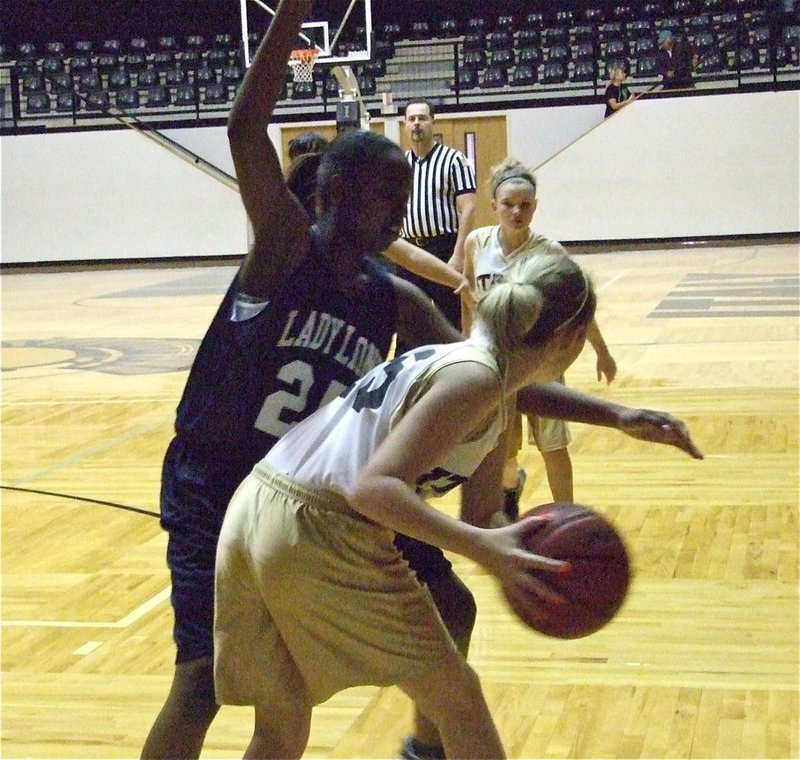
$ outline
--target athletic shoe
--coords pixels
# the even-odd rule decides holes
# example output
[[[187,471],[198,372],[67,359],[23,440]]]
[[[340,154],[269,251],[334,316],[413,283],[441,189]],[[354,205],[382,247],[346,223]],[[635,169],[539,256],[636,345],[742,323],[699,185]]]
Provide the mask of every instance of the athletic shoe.
[[[526,471],[519,467],[518,472],[517,485],[511,489],[504,489],[505,500],[504,505],[504,512],[509,519],[513,521],[517,520],[519,516],[519,505],[526,479]]]
[[[414,736],[410,735],[405,738],[400,754],[400,758],[404,760],[444,760],[445,756],[444,749],[441,745],[436,745],[430,746],[421,744]]]

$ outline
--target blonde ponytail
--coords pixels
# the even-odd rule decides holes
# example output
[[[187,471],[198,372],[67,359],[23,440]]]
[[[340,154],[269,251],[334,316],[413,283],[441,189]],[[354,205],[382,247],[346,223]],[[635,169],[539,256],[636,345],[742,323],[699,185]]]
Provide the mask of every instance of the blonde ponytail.
[[[592,285],[579,266],[566,255],[539,254],[526,257],[510,273],[506,280],[492,286],[478,302],[477,315],[500,354],[506,354],[525,346],[543,345],[562,327],[587,325],[594,316],[596,301]]]

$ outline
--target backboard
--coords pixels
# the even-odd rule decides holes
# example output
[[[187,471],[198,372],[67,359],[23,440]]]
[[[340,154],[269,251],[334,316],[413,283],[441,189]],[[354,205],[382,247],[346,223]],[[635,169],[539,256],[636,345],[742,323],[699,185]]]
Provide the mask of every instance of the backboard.
[[[344,64],[371,60],[372,25],[371,0],[324,0],[316,3],[311,17],[303,25],[295,48],[315,47],[319,52],[317,63],[329,65]],[[239,0],[240,4],[243,47],[245,52],[245,65],[249,66],[255,45],[262,37],[276,11],[278,0]]]

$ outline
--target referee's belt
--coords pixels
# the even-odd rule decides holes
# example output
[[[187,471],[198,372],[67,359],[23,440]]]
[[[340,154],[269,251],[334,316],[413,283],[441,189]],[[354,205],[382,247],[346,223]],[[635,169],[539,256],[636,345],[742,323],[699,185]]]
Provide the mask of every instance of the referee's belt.
[[[457,237],[457,233],[453,232],[454,233],[444,233],[439,235],[427,237],[409,237],[403,238],[418,247],[425,248],[430,245],[436,244],[438,242],[444,242],[448,240],[455,240]]]

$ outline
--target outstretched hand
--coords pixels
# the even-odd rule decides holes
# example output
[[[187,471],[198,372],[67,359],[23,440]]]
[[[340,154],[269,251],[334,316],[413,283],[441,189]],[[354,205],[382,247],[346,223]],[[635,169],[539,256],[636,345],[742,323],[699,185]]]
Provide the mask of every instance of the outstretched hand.
[[[691,439],[687,426],[680,420],[664,412],[642,409],[626,409],[622,415],[618,428],[630,436],[640,440],[674,446],[684,451],[694,459],[704,459],[703,454]]]

